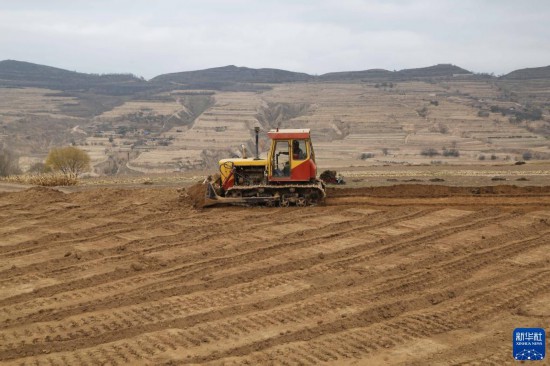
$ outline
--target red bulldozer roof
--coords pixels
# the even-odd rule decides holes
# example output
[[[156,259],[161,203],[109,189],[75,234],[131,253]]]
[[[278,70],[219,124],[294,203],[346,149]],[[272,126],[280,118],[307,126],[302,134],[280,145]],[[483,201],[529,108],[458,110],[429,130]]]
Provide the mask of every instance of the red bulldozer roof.
[[[279,139],[305,139],[310,138],[310,129],[277,129],[275,130],[273,129],[268,132],[268,136],[272,139],[276,140]]]

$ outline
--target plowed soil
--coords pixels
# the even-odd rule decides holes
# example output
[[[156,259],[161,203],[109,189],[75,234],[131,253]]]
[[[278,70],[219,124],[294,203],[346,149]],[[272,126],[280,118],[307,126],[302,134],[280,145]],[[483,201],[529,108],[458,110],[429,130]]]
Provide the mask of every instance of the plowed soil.
[[[68,194],[40,187],[13,193],[0,193],[0,360],[1,364],[79,365],[192,364],[231,365],[295,364],[380,365],[472,364],[495,365],[512,364],[512,330],[517,327],[550,327],[550,187],[519,188],[504,186],[480,188],[409,185],[403,186],[330,190],[325,205],[303,208],[224,207],[196,210],[191,198],[171,188],[112,189],[98,188]]]

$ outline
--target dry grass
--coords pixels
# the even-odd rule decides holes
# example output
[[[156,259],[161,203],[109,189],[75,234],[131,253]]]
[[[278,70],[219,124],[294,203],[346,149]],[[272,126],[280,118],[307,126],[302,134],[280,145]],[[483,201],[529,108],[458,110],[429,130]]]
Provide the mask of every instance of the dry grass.
[[[41,174],[33,174],[15,175],[6,177],[1,179],[1,181],[12,183],[27,184],[31,185],[48,186],[72,186],[77,184],[78,180],[76,177],[59,173],[43,173]]]

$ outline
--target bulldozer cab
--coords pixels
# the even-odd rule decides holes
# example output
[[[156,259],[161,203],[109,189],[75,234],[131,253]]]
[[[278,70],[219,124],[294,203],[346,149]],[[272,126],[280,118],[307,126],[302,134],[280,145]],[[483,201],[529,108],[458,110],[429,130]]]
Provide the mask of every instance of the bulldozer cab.
[[[268,180],[271,182],[305,182],[316,178],[316,169],[309,129],[286,129],[284,130],[271,130],[268,134],[272,141],[268,162]]]

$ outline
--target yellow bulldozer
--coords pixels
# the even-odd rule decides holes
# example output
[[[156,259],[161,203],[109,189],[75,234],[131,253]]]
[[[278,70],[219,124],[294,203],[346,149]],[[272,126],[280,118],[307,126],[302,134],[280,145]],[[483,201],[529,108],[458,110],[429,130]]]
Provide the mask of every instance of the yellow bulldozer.
[[[205,206],[220,204],[259,205],[288,207],[292,205],[299,206],[305,206],[317,204],[323,201],[326,196],[325,185],[321,180],[317,179],[317,167],[315,161],[315,155],[309,129],[273,129],[268,132],[271,144],[267,157],[263,159],[259,158],[258,138],[260,129],[256,126],[255,130],[256,150],[255,157],[230,159],[223,159],[219,161],[219,177],[215,178],[210,177],[204,182],[207,186],[206,193]]]

